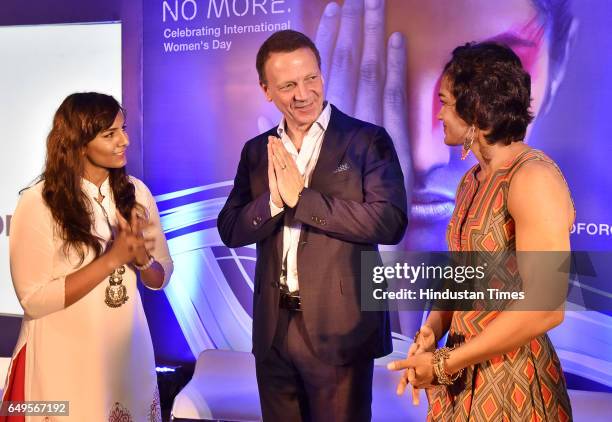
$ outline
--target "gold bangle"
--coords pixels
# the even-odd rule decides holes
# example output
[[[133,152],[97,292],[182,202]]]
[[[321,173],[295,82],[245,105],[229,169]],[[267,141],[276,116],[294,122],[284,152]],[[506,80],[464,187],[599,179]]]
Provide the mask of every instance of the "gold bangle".
[[[450,356],[450,352],[455,348],[442,347],[442,348],[437,349],[433,352],[432,363],[435,375],[439,384],[444,385],[451,385],[458,379],[459,379],[463,372],[463,368],[457,372],[452,376],[447,373],[443,365]]]

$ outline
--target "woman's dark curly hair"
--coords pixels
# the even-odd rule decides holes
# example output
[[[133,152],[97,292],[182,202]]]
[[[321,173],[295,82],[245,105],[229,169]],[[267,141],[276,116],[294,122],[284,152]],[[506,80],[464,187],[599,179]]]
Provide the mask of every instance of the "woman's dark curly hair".
[[[77,253],[82,264],[86,249],[91,248],[98,257],[102,252],[100,240],[91,233],[92,219],[88,205],[89,201],[81,186],[84,167],[83,148],[101,132],[111,127],[118,113],[123,111],[119,103],[111,96],[93,92],[71,94],[62,103],[55,114],[51,130],[47,139],[47,150],[45,166],[41,177],[43,184],[42,196],[58,227],[60,236],[64,239],[64,254],[72,249]],[[125,167],[109,170],[109,183],[117,208],[124,217],[129,220],[132,207],[140,208],[135,199],[135,186],[130,182]]]
[[[534,117],[530,110],[531,79],[529,74],[525,71],[518,56],[507,46],[491,42],[469,43],[454,49],[451,60],[445,65],[443,76],[447,78],[452,88],[451,91],[456,100],[455,108],[459,116],[467,123],[489,133],[484,138],[491,143],[502,143],[508,146],[511,142],[524,140],[527,127]]]

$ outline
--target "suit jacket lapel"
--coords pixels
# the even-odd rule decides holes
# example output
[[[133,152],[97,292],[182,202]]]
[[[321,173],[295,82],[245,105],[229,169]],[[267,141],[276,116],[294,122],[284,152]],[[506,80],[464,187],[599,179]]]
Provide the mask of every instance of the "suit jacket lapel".
[[[253,184],[257,186],[252,199],[255,199],[262,192],[269,192],[269,184],[267,168],[268,168],[268,161],[267,150],[268,136],[277,136],[277,131],[275,126],[268,131],[261,135],[261,139],[258,140],[257,150],[257,156],[254,160],[255,164],[251,174]],[[274,244],[275,252],[272,259],[275,264],[280,268],[280,263],[282,259],[283,242],[283,229],[281,224],[275,234]]]
[[[325,133],[317,163],[314,169],[309,186],[317,191],[325,185],[328,178],[338,166],[345,153],[351,138],[345,127],[345,119],[344,114],[331,104],[332,109],[329,123]]]
[[[259,182],[256,183],[257,189],[254,193],[254,200],[259,191],[268,191],[269,184],[267,168],[268,166],[267,145],[268,141],[268,136],[277,136],[275,127],[264,134],[257,149],[257,154],[255,167],[252,174],[253,180]]]

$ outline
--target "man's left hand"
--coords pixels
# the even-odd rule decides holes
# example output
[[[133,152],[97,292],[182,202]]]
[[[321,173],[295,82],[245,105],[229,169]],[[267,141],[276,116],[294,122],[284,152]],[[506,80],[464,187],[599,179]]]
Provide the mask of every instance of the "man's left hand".
[[[275,139],[271,142],[272,147],[274,168],[277,178],[278,189],[283,201],[288,207],[292,208],[296,206],[300,195],[304,187],[304,178],[300,173],[294,160],[285,148],[281,140]]]

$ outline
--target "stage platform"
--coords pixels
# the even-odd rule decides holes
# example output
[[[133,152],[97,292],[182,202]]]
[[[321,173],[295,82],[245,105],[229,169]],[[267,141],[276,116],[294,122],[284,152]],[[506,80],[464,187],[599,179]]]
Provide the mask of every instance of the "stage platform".
[[[251,353],[222,350],[207,350],[201,353],[197,361],[193,378],[177,396],[174,401],[171,415],[177,422],[201,420],[214,421],[232,421],[249,422],[261,420],[261,411],[258,399],[254,358]],[[400,374],[388,371],[385,366],[388,359],[383,359],[376,362],[374,373],[372,410],[374,422],[416,421],[425,421],[427,408],[425,395],[421,392],[421,405],[417,407],[412,405],[409,395],[397,396],[395,390]],[[569,390],[575,422],[609,422],[612,416],[612,394],[595,392]]]

